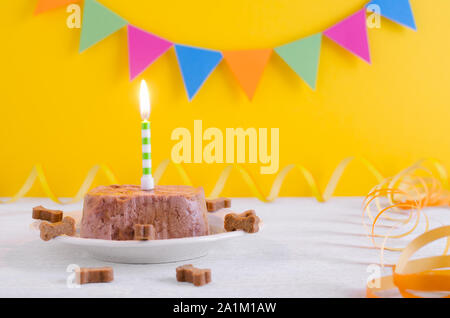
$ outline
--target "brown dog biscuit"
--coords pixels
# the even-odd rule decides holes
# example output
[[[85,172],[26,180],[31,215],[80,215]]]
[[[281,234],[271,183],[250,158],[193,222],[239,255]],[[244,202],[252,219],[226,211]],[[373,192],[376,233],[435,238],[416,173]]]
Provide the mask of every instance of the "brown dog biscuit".
[[[253,215],[257,217],[258,219],[259,222],[259,216],[258,218],[256,214],[255,210],[251,209],[251,210],[244,211],[244,212],[238,215],[241,217],[247,217]]]
[[[216,199],[206,200],[207,211],[210,212],[214,212],[220,209],[225,208],[230,208],[231,206],[231,199],[222,197]]]
[[[224,219],[224,227],[226,231],[231,231],[242,230],[248,233],[254,233],[259,231],[259,225],[260,219],[256,214],[254,210],[249,210],[240,214],[232,213],[226,215]]]
[[[32,217],[34,219],[38,219],[48,221],[52,223],[61,222],[63,217],[63,211],[59,210],[52,210],[45,208],[42,206],[38,206],[33,208]]]
[[[42,240],[47,241],[61,235],[66,235],[71,236],[75,235],[76,230],[75,225],[75,221],[72,217],[66,216],[61,222],[53,223],[44,222],[40,224],[40,236]]]
[[[186,272],[191,270],[194,268],[192,264],[188,264],[186,265],[180,266],[176,268],[176,275],[177,281],[182,282],[186,282],[187,280],[186,276]]]
[[[200,269],[196,268],[191,264],[187,264],[189,265],[184,265],[176,268],[176,275],[177,281],[182,282],[187,282],[192,283],[196,286],[202,286],[211,282],[211,269]]]
[[[155,240],[156,238],[156,231],[154,226],[150,224],[135,224],[134,227],[134,240]]]
[[[113,273],[113,269],[110,267],[103,267],[99,268],[81,268],[76,271],[76,281],[78,284],[99,283],[104,283],[113,281],[114,277]]]

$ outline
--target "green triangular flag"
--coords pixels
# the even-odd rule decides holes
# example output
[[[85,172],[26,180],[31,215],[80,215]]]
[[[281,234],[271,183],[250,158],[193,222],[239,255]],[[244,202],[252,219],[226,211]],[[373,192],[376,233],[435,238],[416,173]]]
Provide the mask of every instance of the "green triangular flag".
[[[313,89],[316,89],[316,81],[317,77],[320,53],[322,33],[319,33],[279,47],[274,49],[287,64]]]
[[[86,0],[84,6],[83,24],[82,27],[80,45],[80,53],[100,41],[117,31],[128,24],[128,22],[101,4],[94,0]]]

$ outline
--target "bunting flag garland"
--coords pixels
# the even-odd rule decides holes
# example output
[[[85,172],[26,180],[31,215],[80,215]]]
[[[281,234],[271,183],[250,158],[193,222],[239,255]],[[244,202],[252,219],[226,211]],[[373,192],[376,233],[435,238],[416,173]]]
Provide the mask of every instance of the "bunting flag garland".
[[[192,100],[192,99],[206,80],[222,59],[222,54],[221,52],[181,45],[175,45],[175,49],[185,86],[189,99]]]
[[[39,0],[35,9],[34,14],[36,15],[58,8],[71,4],[80,2],[82,0]]]
[[[326,36],[351,52],[358,56],[370,64],[371,62],[366,23],[366,9],[362,9],[324,32]]]
[[[318,70],[322,35],[321,33],[296,41],[276,48],[275,51],[310,87],[315,90]]]
[[[172,46],[172,43],[166,40],[131,25],[128,25],[128,35],[129,57],[130,77],[131,81],[135,78]]]
[[[394,0],[396,1],[388,0],[373,0],[367,5],[368,10],[370,5],[378,5],[380,9],[380,15],[384,16],[384,17],[402,25],[410,28],[417,31],[414,17],[409,0]]]
[[[130,80],[134,80],[138,76],[169,49],[174,45],[178,62],[189,100],[193,99],[206,80],[223,58],[247,96],[251,100],[254,95],[273,50],[315,91],[321,50],[322,34],[370,64],[371,60],[367,28],[366,11],[373,11],[373,5],[379,6],[380,15],[413,30],[417,30],[413,12],[409,0],[372,0],[360,10],[323,32],[312,35],[272,49],[227,51],[223,52],[177,44],[134,26],[96,0],[84,0],[84,9],[83,22],[80,41],[80,52],[84,51],[124,27],[128,26],[128,43]],[[65,5],[82,2],[80,0],[39,0],[35,9],[35,14],[39,14]]]
[[[252,99],[272,52],[272,49],[264,49],[260,50],[223,51],[223,55],[224,59],[239,83],[247,95],[250,100]]]
[[[80,53],[122,28],[126,26],[128,22],[115,13],[96,1],[94,0],[85,0],[83,21],[80,44]]]

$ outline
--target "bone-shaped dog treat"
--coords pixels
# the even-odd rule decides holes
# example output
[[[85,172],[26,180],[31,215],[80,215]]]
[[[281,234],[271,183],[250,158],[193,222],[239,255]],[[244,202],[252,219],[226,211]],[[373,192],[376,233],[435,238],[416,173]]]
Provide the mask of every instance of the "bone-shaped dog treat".
[[[63,215],[63,211],[57,210],[52,210],[45,208],[42,206],[38,206],[33,208],[32,217],[34,219],[38,219],[48,221],[52,223],[58,222],[62,221]]]
[[[71,236],[75,235],[76,230],[75,225],[75,220],[71,217],[67,216],[63,218],[62,222],[52,223],[45,222],[41,223],[39,228],[40,230],[40,236],[42,240],[47,241],[61,235],[66,235]]]
[[[224,227],[226,231],[231,231],[242,230],[248,233],[254,233],[259,231],[259,223],[260,219],[256,214],[254,210],[249,210],[240,214],[232,213],[226,215],[224,219]]]
[[[196,268],[191,264],[187,264],[189,265],[184,265],[176,268],[176,275],[177,281],[182,282],[187,282],[192,283],[196,286],[201,286],[211,282],[211,269],[200,269]]]
[[[225,208],[230,208],[231,206],[231,199],[222,197],[220,198],[210,200],[206,200],[206,204],[208,212],[214,212],[220,209]]]
[[[134,240],[155,240],[156,238],[156,233],[155,228],[153,225],[149,224],[135,224],[134,227]]]
[[[81,268],[76,271],[76,281],[78,284],[97,283],[104,283],[113,281],[114,276],[113,273],[113,269],[110,267],[103,267],[99,268]]]

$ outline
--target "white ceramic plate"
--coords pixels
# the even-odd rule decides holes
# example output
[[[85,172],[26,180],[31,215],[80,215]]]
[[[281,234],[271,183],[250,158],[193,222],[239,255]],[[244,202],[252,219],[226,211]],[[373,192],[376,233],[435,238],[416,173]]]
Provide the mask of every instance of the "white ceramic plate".
[[[251,234],[241,231],[225,232],[223,228],[223,221],[224,215],[231,212],[226,210],[222,210],[217,212],[208,214],[209,225],[211,235],[205,236],[149,241],[115,241],[109,240],[80,238],[79,236],[60,236],[53,240],[59,244],[63,244],[72,247],[80,248],[86,251],[94,258],[105,261],[119,263],[133,263],[137,264],[152,263],[161,263],[181,261],[197,258],[204,256],[213,248],[222,242],[230,239],[248,236],[257,234]],[[38,230],[39,221],[32,224],[33,229]],[[263,225],[260,221],[260,232],[262,229]]]

